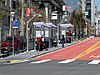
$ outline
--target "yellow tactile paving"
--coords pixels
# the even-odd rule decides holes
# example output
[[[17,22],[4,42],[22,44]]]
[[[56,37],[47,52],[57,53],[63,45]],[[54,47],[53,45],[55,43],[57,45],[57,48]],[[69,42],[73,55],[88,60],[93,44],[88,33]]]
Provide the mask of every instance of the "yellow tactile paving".
[[[16,63],[20,62],[20,60],[10,60],[10,63]]]

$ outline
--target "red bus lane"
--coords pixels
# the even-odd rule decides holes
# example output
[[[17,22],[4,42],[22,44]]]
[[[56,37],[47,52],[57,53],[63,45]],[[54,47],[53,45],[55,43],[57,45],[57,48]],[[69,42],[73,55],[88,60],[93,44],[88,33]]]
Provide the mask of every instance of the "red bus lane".
[[[88,60],[93,58],[90,58],[91,55],[97,53],[99,54],[96,55],[99,55],[100,51],[99,53],[100,48],[99,45],[100,47],[100,39],[91,39],[86,41],[85,41],[75,45],[68,47],[60,49],[57,51],[43,55],[35,58],[35,60],[42,60],[46,59],[57,60],[65,60],[69,59],[80,60]]]
[[[79,58],[78,60],[100,60],[100,43],[98,47],[95,47],[98,49],[96,49],[92,52],[84,56]]]

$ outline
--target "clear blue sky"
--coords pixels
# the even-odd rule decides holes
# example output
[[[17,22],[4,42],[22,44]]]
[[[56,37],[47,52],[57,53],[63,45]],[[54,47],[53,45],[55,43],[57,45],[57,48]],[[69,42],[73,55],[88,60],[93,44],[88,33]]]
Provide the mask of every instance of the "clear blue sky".
[[[97,11],[100,11],[100,0],[95,0],[95,2],[97,6]]]

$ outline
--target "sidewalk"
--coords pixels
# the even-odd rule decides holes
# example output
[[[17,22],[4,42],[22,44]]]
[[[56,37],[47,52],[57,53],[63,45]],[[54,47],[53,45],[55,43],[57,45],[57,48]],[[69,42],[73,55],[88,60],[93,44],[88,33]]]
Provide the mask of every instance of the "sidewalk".
[[[2,64],[15,63],[19,63],[23,62],[28,61],[33,57],[34,57],[44,54],[54,51],[55,51],[62,48],[62,45],[60,43],[59,46],[55,47],[48,48],[48,51],[42,50],[44,51],[39,51],[37,52],[36,50],[32,50],[28,52],[20,53],[14,56],[15,55],[13,55],[0,59],[0,65],[2,62]],[[66,43],[65,46],[66,47],[77,43],[79,42],[74,42],[70,43]]]

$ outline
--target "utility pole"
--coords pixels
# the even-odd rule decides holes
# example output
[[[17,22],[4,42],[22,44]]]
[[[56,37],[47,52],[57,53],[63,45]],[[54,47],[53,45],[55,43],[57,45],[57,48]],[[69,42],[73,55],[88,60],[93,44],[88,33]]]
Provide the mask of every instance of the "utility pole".
[[[24,36],[24,0],[22,0],[22,9],[21,18],[21,22],[20,31],[22,32],[19,34]]]
[[[46,17],[46,22],[48,22],[48,3],[45,3],[45,7]]]
[[[12,24],[12,17],[10,13],[10,28],[9,31],[9,36],[11,36]],[[10,12],[12,11],[12,0],[10,0]]]
[[[57,45],[59,45],[59,38],[60,40],[59,36],[60,30],[59,31],[60,27],[60,23],[61,24],[63,20],[57,25]]]

